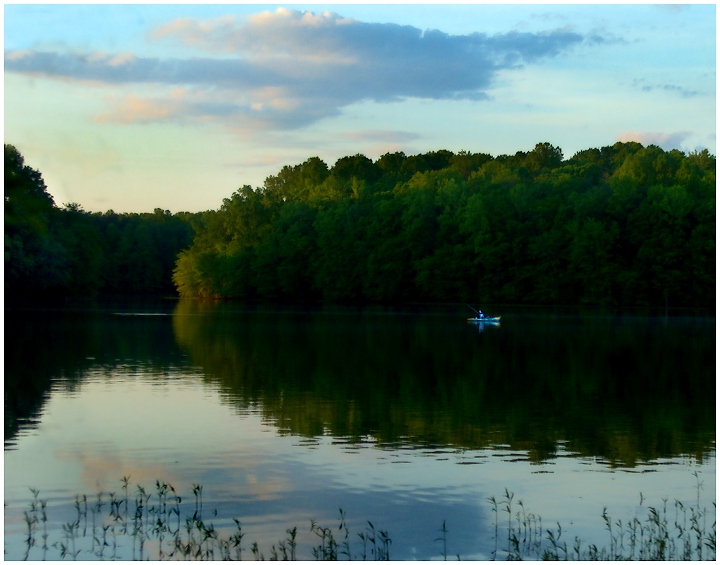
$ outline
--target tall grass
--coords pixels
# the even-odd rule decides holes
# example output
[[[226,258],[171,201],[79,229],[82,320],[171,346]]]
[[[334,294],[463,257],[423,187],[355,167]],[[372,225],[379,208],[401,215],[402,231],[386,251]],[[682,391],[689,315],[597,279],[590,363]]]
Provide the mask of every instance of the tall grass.
[[[506,490],[502,498],[497,501],[493,496],[488,499],[495,514],[495,529],[493,558],[502,557],[508,559],[614,561],[637,560],[669,561],[716,560],[716,534],[715,505],[713,501],[713,514],[709,517],[707,509],[696,506],[687,506],[677,500],[669,507],[667,498],[662,500],[662,506],[644,506],[642,492],[640,496],[640,506],[644,511],[644,516],[638,516],[625,520],[612,518],[605,506],[600,516],[608,538],[608,546],[600,547],[596,544],[586,544],[576,535],[571,541],[559,522],[547,529],[543,529],[542,518],[526,511],[522,501],[517,502],[518,511],[513,509],[513,493]],[[501,512],[507,514],[506,536],[501,539],[497,533]]]
[[[247,558],[258,560],[295,560],[304,558],[297,554],[299,532],[297,526],[286,530],[285,536],[264,553],[255,541],[245,546],[245,533],[239,518],[233,518],[234,527],[217,528],[203,516],[202,485],[193,484],[194,504],[185,504],[186,516],[181,513],[182,498],[170,484],[156,480],[154,491],[138,485],[132,491],[128,477],[122,477],[120,493],[98,493],[92,501],[84,495],[75,497],[75,515],[54,533],[58,539],[50,544],[47,501],[40,498],[37,490],[31,488],[32,498],[24,515],[26,531],[24,560],[50,558],[96,560],[240,560]],[[672,504],[665,498],[659,506],[646,506],[641,492],[639,505],[644,514],[624,520],[612,518],[605,507],[599,515],[598,525],[607,532],[607,545],[586,544],[576,536],[571,540],[559,522],[546,529],[540,516],[529,511],[507,488],[501,497],[487,499],[494,518],[489,541],[491,559],[572,560],[716,560],[715,502],[712,514],[700,506],[699,492],[701,484],[696,473],[698,493],[697,505],[686,505],[676,499]],[[340,509],[339,523],[335,528],[321,526],[313,519],[306,533],[312,541],[310,552],[315,560],[390,560],[392,540],[386,530],[378,529],[368,520],[363,530],[351,535],[344,510]],[[444,519],[434,544],[440,542],[439,557],[447,560],[451,544],[450,532]]]

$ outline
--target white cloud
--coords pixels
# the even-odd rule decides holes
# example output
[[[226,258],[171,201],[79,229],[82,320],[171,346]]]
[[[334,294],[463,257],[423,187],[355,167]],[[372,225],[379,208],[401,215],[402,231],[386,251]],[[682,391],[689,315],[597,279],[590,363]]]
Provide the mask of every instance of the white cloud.
[[[557,56],[586,41],[594,45],[597,40],[563,29],[539,33],[523,33],[450,35],[436,30],[423,31],[407,25],[362,23],[326,11],[320,14],[282,9],[255,15],[240,23],[230,16],[208,20],[180,19],[153,29],[148,36],[154,40],[177,41],[204,52],[205,56],[185,59],[139,57],[129,53],[117,53],[5,52],[5,71],[41,75],[64,80],[93,81],[110,85],[141,84],[158,89],[154,98],[128,97],[117,101],[114,108],[96,118],[100,121],[132,122],[163,121],[193,118],[220,121],[232,127],[258,127],[280,130],[299,128],[340,113],[345,106],[367,100],[386,102],[407,98],[485,100],[499,70],[518,68],[544,58]],[[180,102],[168,93],[178,87],[193,93]]]

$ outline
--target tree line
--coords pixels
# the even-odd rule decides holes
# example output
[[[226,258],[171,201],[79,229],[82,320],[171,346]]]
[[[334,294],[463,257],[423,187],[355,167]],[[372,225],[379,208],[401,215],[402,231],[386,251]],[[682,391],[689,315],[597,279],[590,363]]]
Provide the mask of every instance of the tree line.
[[[110,294],[178,294],[183,297],[384,302],[435,301],[493,303],[681,306],[715,307],[715,157],[706,150],[688,153],[620,141],[614,145],[581,151],[565,160],[561,148],[539,142],[532,151],[494,157],[483,153],[437,151],[408,156],[401,152],[387,153],[375,161],[361,154],[339,158],[331,168],[318,156],[282,169],[257,188],[245,185],[223,201],[221,208],[194,214],[160,210],[143,214],[89,213],[74,203],[58,209],[39,172],[28,167],[16,147],[5,145],[5,298]]]
[[[5,204],[4,215],[5,271],[4,278],[6,303],[31,300],[62,301],[71,297],[93,297],[99,295],[176,295],[171,276],[177,254],[191,244],[193,231],[190,223],[198,214],[181,213],[172,215],[168,210],[157,209],[152,213],[91,213],[72,203],[59,208],[48,191],[41,173],[25,164],[24,158],[14,146],[5,144]]]
[[[560,148],[541,142],[531,151],[495,157],[480,153],[437,151],[410,157],[401,152],[385,154],[375,162],[361,154],[340,158],[332,168],[316,156],[267,178],[262,188],[243,187],[223,201],[221,209],[203,213],[191,247],[180,252],[173,277],[180,296],[385,302],[430,301],[553,304],[715,306],[715,157],[706,151],[687,153],[634,143],[618,143],[613,146],[584,150],[565,160]]]

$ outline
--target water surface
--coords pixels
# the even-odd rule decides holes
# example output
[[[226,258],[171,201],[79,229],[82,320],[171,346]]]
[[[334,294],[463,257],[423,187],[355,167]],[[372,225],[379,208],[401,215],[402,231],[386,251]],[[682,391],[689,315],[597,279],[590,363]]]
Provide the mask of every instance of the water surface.
[[[311,558],[310,520],[336,528],[341,507],[355,536],[370,521],[391,535],[393,559],[440,558],[439,528],[447,522],[449,555],[480,559],[491,556],[495,516],[487,499],[510,490],[549,525],[559,521],[584,540],[607,544],[601,509],[624,520],[643,513],[640,503],[661,505],[663,496],[711,508],[715,497],[715,320],[698,315],[645,312],[625,314],[555,310],[502,310],[502,323],[479,328],[464,322],[471,310],[461,306],[371,307],[278,307],[182,301],[44,311],[6,311],[5,366],[5,558],[20,559],[25,553],[23,515],[35,487],[49,502],[49,521],[57,527],[74,513],[75,494],[119,492],[122,476],[147,487],[166,480],[190,498],[193,484],[203,484],[204,504],[219,528],[241,519],[247,547],[256,540],[265,553],[293,526],[298,526],[299,557]],[[34,547],[31,558],[43,557]]]

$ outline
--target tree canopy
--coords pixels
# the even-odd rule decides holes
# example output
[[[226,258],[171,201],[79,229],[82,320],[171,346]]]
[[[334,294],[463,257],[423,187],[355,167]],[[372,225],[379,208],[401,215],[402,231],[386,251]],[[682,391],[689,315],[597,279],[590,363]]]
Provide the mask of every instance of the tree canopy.
[[[565,160],[561,148],[539,142],[532,151],[500,156],[442,151],[413,156],[389,152],[374,162],[362,155],[341,158],[330,168],[317,156],[268,178],[260,189],[241,188],[216,211],[204,213],[191,248],[180,252],[173,278],[181,296],[393,302],[412,301],[463,301],[550,304],[714,306],[715,284],[715,158],[706,151],[687,153],[620,141],[612,146],[582,151]]]
[[[317,156],[268,177],[262,187],[243,186],[224,200],[220,209],[193,214],[157,210],[144,214],[86,213],[77,204],[58,208],[47,191],[40,173],[29,168],[16,148],[5,145],[5,296],[25,293],[86,294],[108,293],[153,294],[176,291],[182,297],[385,302],[432,301],[497,303],[680,306],[715,307],[715,157],[706,150],[688,153],[620,141],[611,146],[583,150],[568,158],[551,143],[539,143],[530,151],[494,157],[488,154],[440,150],[412,156],[399,152],[385,154],[375,161],[361,154],[343,157],[330,166]]]

